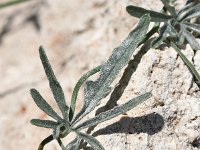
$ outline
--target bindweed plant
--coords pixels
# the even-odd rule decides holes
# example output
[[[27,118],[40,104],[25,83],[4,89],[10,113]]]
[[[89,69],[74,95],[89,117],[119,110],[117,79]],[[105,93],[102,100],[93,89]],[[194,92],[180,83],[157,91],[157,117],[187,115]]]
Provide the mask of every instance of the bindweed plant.
[[[121,43],[119,47],[115,48],[112,53],[108,60],[103,64],[93,69],[82,76],[75,86],[72,94],[70,106],[67,106],[64,93],[60,84],[59,84],[43,48],[41,46],[39,49],[40,58],[49,82],[49,85],[53,94],[55,100],[62,114],[62,117],[57,114],[53,109],[40,94],[35,88],[30,90],[31,95],[37,106],[49,116],[55,120],[50,120],[32,119],[31,122],[32,124],[40,127],[49,128],[53,130],[52,134],[43,140],[39,146],[38,150],[42,150],[46,144],[53,140],[57,140],[62,150],[78,150],[81,140],[83,140],[89,144],[93,149],[98,150],[104,150],[104,148],[99,141],[92,136],[83,132],[82,130],[98,124],[111,119],[130,110],[146,100],[151,96],[151,93],[146,93],[134,98],[123,104],[115,107],[109,110],[103,112],[92,118],[82,122],[82,119],[97,107],[101,100],[107,96],[112,90],[111,84],[125,65],[129,62],[134,50],[146,40],[146,35],[151,33],[147,32],[151,19],[149,15],[145,13],[141,18],[139,23],[135,29],[129,33],[128,37]],[[84,103],[82,108],[75,116],[75,109],[77,97],[79,91],[82,84],[84,84]],[[76,133],[76,138],[67,145],[66,146],[62,143],[61,139],[67,136],[71,132]],[[95,81],[86,81],[89,77],[97,72],[101,72],[99,76]]]
[[[159,36],[155,38],[152,42],[152,47],[155,48],[159,47],[162,43],[165,43],[169,45],[175,49],[178,54],[182,59],[194,76],[197,81],[196,82],[198,85],[200,82],[200,76],[194,66],[181,51],[181,46],[186,42],[190,45],[193,50],[200,50],[200,46],[194,35],[194,33],[200,33],[200,25],[196,23],[194,23],[194,19],[197,19],[200,15],[200,1],[198,1],[188,0],[183,8],[178,11],[176,11],[175,7],[171,5],[172,1],[168,0],[161,0],[164,6],[161,12],[157,12],[139,7],[130,5],[126,9],[129,14],[135,17],[139,18],[143,15],[148,13],[151,17],[151,21],[156,23],[155,24],[152,30],[152,34],[147,35],[145,39],[150,39],[153,34],[157,32],[159,33]],[[163,22],[163,25],[159,24]]]

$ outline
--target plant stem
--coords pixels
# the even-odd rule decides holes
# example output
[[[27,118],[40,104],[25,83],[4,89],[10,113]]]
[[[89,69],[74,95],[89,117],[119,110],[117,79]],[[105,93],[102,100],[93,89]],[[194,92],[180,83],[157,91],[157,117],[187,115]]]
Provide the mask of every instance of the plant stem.
[[[51,135],[49,136],[43,140],[40,144],[38,148],[38,150],[43,150],[44,146],[50,142],[54,139],[53,136],[54,135]]]
[[[170,45],[174,48],[181,58],[192,73],[195,77],[198,82],[200,82],[200,76],[196,69],[195,68],[195,67],[186,57],[181,51],[181,49],[172,41],[170,41]]]
[[[144,43],[151,38],[151,36],[155,34],[157,31],[158,33],[159,26],[160,24],[159,23],[155,23],[154,27],[147,33],[143,40],[139,45],[138,47],[142,44]]]
[[[70,107],[69,114],[69,121],[71,121],[73,117],[75,109],[77,96],[78,96],[78,91],[79,93],[80,88],[85,81],[91,76],[96,73],[99,72],[102,66],[101,65],[94,68],[88,72],[83,75],[78,81],[75,86],[72,94]]]

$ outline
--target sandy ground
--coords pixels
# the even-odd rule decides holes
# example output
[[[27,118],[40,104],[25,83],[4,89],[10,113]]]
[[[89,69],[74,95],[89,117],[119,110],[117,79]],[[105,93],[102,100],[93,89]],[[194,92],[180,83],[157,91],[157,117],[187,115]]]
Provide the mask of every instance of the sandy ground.
[[[116,1],[96,0],[92,1],[82,0],[69,0],[65,1],[45,0],[31,0],[33,1],[0,10],[0,84],[0,92],[0,150],[11,150],[15,149],[22,150],[28,149],[35,150],[42,139],[51,134],[51,130],[43,129],[30,125],[30,119],[35,118],[48,118],[42,111],[37,108],[32,99],[29,92],[30,88],[35,88],[40,91],[47,101],[57,110],[57,107],[53,99],[39,58],[38,48],[41,44],[45,48],[56,75],[63,86],[68,104],[70,99],[73,87],[80,76],[89,70],[105,61],[114,47],[116,47],[124,38],[137,21],[131,17],[127,20],[128,15],[125,10],[127,1]],[[49,144],[49,149],[56,149],[57,143]],[[79,102],[77,108],[81,106],[82,95],[80,94]]]

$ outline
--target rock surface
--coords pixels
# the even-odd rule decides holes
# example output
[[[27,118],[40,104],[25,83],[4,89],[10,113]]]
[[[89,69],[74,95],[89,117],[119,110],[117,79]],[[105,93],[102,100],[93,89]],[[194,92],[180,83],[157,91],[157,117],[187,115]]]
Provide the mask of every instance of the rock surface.
[[[49,119],[41,110],[36,107],[29,93],[29,88],[36,88],[55,109],[58,110],[52,96],[38,56],[38,46],[42,44],[46,50],[56,75],[64,89],[68,105],[73,87],[80,76],[84,73],[107,60],[113,48],[117,47],[130,31],[137,24],[138,19],[131,17],[126,13],[125,8],[128,4],[132,4],[159,11],[161,4],[159,0],[132,0],[118,1],[96,0],[92,1],[80,0],[69,0],[65,1],[45,0],[41,1],[37,0],[0,10],[0,80],[1,84],[0,91],[0,149],[12,150],[16,148],[20,150],[36,150],[42,139],[51,134],[51,130],[40,128],[33,126],[28,122],[33,118]],[[196,150],[200,148],[200,93],[198,87],[193,81],[192,75],[173,49],[169,48],[165,48],[161,50],[150,49],[143,47],[144,51],[148,50],[146,54],[142,57],[138,67],[134,68],[134,59],[130,61],[127,69],[116,79],[115,83],[118,83],[112,94],[102,101],[99,107],[104,106],[107,100],[111,99],[119,104],[123,104],[131,98],[151,90],[153,95],[151,99],[122,115],[98,125],[92,130],[92,134],[102,143],[106,150],[114,149],[117,150],[185,150]],[[188,45],[183,51],[196,66],[200,70],[200,51],[194,53]],[[60,149],[56,141],[46,145],[46,149],[56,150]],[[77,109],[80,109],[82,105],[82,93],[80,93]],[[74,136],[71,135],[63,140],[67,143]],[[177,2],[178,6],[183,4],[184,0]],[[94,117],[94,112],[89,115],[89,117]]]

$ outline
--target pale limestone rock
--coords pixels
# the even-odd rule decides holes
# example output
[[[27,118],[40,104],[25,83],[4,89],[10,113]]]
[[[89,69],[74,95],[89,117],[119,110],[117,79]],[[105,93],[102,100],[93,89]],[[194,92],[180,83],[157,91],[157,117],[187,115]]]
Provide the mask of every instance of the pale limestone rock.
[[[33,118],[49,119],[46,115],[37,108],[30,96],[29,89],[33,87],[39,90],[48,102],[58,111],[57,107],[50,92],[49,87],[39,60],[37,49],[39,45],[43,44],[51,61],[57,76],[64,89],[68,105],[72,90],[77,80],[82,74],[105,61],[109,56],[113,48],[117,47],[139,20],[126,14],[125,8],[128,4],[132,4],[143,7],[159,11],[162,5],[160,1],[150,0],[146,1],[142,0],[127,0],[123,1],[115,0],[111,1],[101,0],[88,1],[84,0],[70,0],[64,1],[44,0],[42,5],[36,4],[40,1],[35,1],[6,9],[0,11],[0,31],[10,24],[10,30],[0,38],[0,79],[1,83],[0,92],[0,129],[0,149],[12,150],[16,148],[20,150],[35,150],[40,142],[52,132],[50,130],[34,127],[28,122]],[[138,95],[152,90],[153,97],[130,111],[113,119],[98,125],[92,132],[107,150],[178,150],[198,150],[200,143],[200,94],[199,89],[193,81],[192,76],[180,58],[172,48],[165,48],[161,50],[150,49],[142,58],[141,62],[134,73],[130,78],[129,83],[117,104],[121,104]],[[200,72],[200,51],[196,52],[195,57],[193,52],[188,45],[183,52],[191,61],[193,57],[194,64]],[[38,17],[41,28],[38,32],[33,23],[26,20],[31,16],[40,14]],[[54,142],[46,146],[46,149],[55,150],[60,149],[57,143]],[[77,108],[80,109],[82,102],[82,93],[81,91]],[[64,143],[68,143],[75,135],[71,135],[64,139]],[[110,97],[110,95],[105,99],[103,99],[99,107],[103,106]],[[120,76],[115,80],[116,85],[124,72],[122,71]],[[95,112],[92,112],[88,117],[93,117]],[[177,2],[178,6],[182,4],[182,0]],[[127,72],[131,74],[132,68]],[[10,17],[13,21],[9,22]]]

